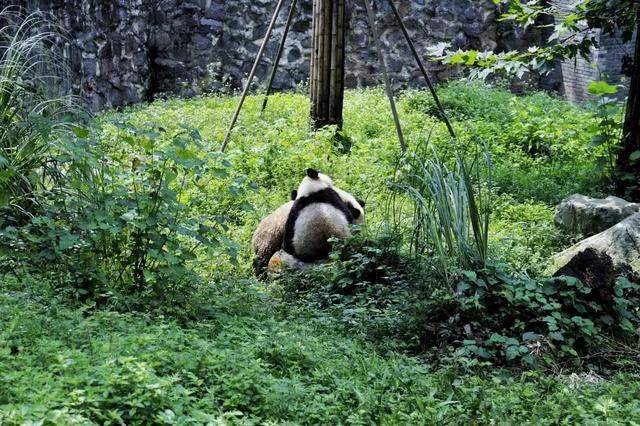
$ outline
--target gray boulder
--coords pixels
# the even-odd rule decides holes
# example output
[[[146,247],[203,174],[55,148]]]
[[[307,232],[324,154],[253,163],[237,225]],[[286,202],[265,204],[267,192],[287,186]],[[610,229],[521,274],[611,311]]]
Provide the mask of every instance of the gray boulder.
[[[611,257],[614,267],[619,270],[631,270],[636,275],[640,274],[640,213],[636,213],[614,226],[602,232],[584,240],[564,251],[552,257],[547,273],[553,275],[566,266],[575,258],[584,252],[590,249],[593,251],[604,253]]]
[[[575,234],[581,234],[585,236],[591,236],[606,230],[634,214],[640,212],[640,203],[631,203],[617,197],[611,196],[604,199],[598,199],[585,196],[579,194],[575,194],[561,202],[556,209],[555,221],[558,226],[568,232]]]

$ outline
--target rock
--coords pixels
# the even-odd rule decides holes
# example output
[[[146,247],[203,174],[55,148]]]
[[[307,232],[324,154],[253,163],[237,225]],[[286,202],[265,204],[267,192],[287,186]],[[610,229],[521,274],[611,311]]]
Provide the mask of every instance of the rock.
[[[620,277],[625,277],[631,281],[639,279],[627,264],[619,265],[615,265],[612,258],[607,253],[596,250],[592,248],[588,248],[580,252],[574,257],[563,267],[554,274],[554,277],[573,277],[578,279],[584,284],[592,290],[587,297],[587,299],[603,303],[611,302],[615,298],[614,289],[616,281]]]
[[[550,262],[550,266],[547,270],[550,276],[560,272],[563,268],[568,267],[572,269],[585,269],[589,254],[585,257],[583,253],[589,249],[606,254],[610,257],[614,268],[621,271],[631,270],[636,275],[640,275],[640,213],[636,213],[614,226],[602,232],[582,241],[553,257]]]
[[[587,236],[591,236],[603,231],[617,224],[635,213],[640,212],[640,203],[630,203],[620,198],[611,196],[605,199],[598,199],[585,196],[579,194],[575,194],[561,202],[556,209],[555,221],[558,226],[567,231],[574,234],[581,234]]]

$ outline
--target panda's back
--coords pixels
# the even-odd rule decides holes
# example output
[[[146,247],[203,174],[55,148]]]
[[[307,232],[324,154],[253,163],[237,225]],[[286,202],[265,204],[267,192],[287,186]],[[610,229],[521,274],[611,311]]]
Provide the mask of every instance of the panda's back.
[[[331,245],[328,240],[332,237],[338,237],[345,238],[349,236],[349,222],[343,211],[332,204],[326,203],[315,203],[302,208],[299,212],[294,224],[291,245],[296,256],[301,259],[307,261],[313,261],[322,259],[327,257],[331,249]]]

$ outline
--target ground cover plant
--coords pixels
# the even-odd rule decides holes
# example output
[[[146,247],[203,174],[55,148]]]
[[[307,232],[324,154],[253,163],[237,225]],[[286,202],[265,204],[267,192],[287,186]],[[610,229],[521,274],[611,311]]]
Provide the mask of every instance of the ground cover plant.
[[[432,241],[444,232],[425,232],[411,244],[415,210],[395,211],[389,199],[406,196],[408,174],[397,173],[408,164],[399,152],[384,93],[380,88],[347,92],[344,130],[337,134],[333,128],[309,134],[306,94],[275,94],[266,111],[260,115],[261,97],[250,97],[225,156],[217,153],[237,98],[226,96],[163,100],[101,115],[85,126],[79,120],[46,149],[46,163],[56,164],[57,177],[29,190],[37,205],[18,221],[15,203],[3,204],[0,222],[0,423],[80,423],[362,424],[622,422],[639,417],[637,284],[623,280],[600,290],[572,280],[551,280],[541,276],[547,257],[572,242],[553,226],[553,204],[576,191],[597,196],[609,187],[606,146],[591,146],[600,119],[596,109],[574,106],[541,92],[517,96],[504,89],[458,81],[438,88],[460,138],[453,144],[426,91],[405,91],[400,96],[399,107],[408,145],[421,163],[438,158],[429,171],[462,202],[438,218],[443,221],[463,213],[445,232],[456,237],[438,251]],[[367,222],[355,239],[336,244],[330,262],[306,273],[290,273],[269,284],[252,277],[251,235],[260,219],[288,199],[309,166],[332,176],[337,184],[367,201]],[[475,167],[465,174],[459,164],[477,164],[479,146],[493,179],[485,180]],[[491,221],[477,221],[479,232],[465,233],[461,226],[487,214]],[[437,197],[439,189],[421,188],[420,198]],[[423,204],[424,220],[435,220],[429,202]],[[442,274],[444,256],[457,261]],[[597,299],[603,289],[610,299]]]

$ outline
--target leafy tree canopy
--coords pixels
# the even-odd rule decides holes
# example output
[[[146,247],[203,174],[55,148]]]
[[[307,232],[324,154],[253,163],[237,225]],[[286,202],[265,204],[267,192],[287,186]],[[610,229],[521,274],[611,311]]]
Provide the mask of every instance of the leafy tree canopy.
[[[567,6],[545,0],[494,0],[495,4],[501,4],[502,13],[499,20],[503,22],[511,22],[525,30],[537,29],[544,32],[545,40],[538,46],[532,46],[524,51],[515,50],[500,52],[469,50],[451,50],[447,44],[440,44],[435,52],[444,63],[454,65],[459,64],[471,67],[471,77],[484,79],[492,74],[503,74],[521,77],[528,71],[532,70],[542,74],[549,73],[554,67],[555,60],[579,57],[589,58],[590,48],[598,46],[598,33],[593,29],[600,29],[607,34],[619,36],[622,41],[628,41],[632,38],[637,20],[636,8],[637,0],[579,0]]]

